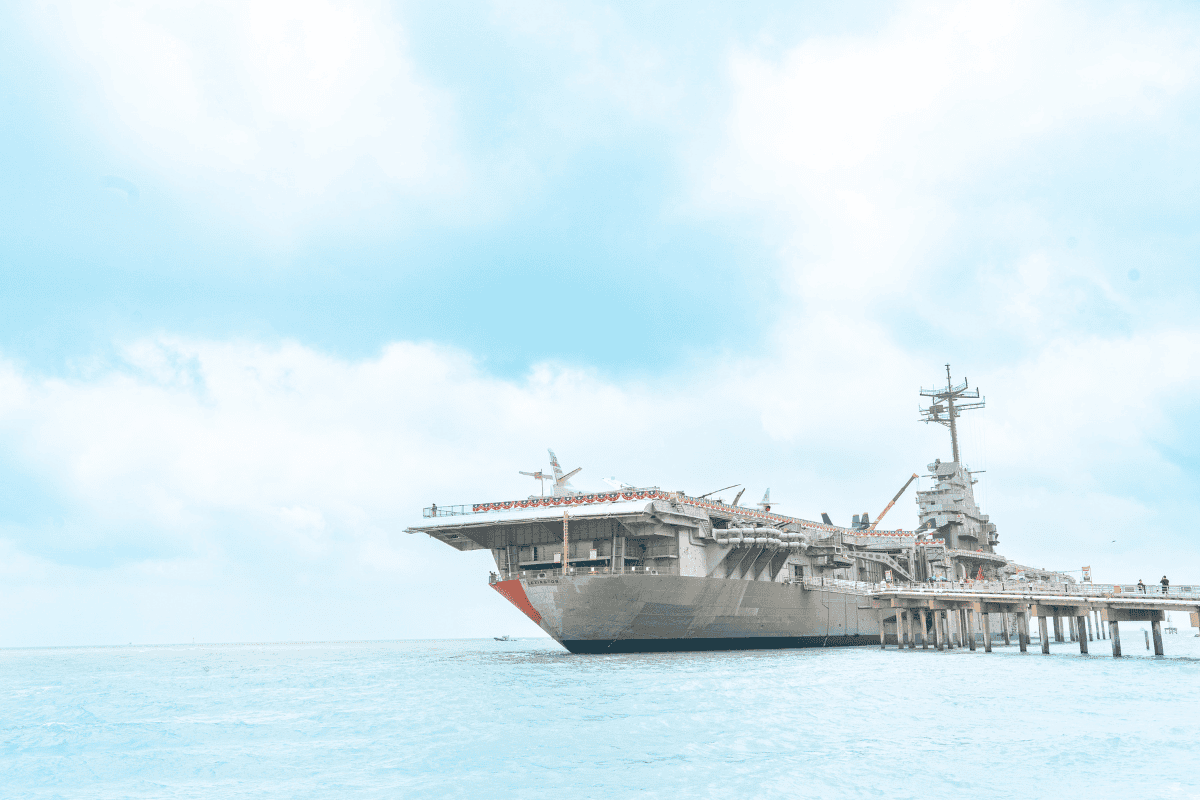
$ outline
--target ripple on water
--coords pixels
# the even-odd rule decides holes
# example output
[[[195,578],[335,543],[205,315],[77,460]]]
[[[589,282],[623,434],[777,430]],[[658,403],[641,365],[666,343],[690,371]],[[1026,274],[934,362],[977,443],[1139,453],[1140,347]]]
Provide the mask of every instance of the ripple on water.
[[[992,653],[849,649],[572,656],[546,640],[382,642],[2,650],[0,656],[0,779],[10,796],[97,798],[136,797],[304,798],[383,797],[743,797],[1127,797],[1200,797],[1200,638],[1168,636],[1169,659],[1145,658],[1138,650],[1119,662],[1104,654],[1108,642],[1093,642],[1094,656],[1080,656],[1070,644],[1056,645],[1050,658],[999,647]]]

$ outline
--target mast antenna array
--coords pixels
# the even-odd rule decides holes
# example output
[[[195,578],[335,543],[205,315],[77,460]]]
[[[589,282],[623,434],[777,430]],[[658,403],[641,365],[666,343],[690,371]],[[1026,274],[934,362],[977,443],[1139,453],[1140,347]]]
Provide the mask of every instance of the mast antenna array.
[[[953,460],[956,463],[960,462],[956,421],[963,411],[985,407],[986,398],[981,398],[978,389],[970,390],[967,378],[959,385],[955,386],[952,381],[949,363],[946,367],[947,384],[944,389],[921,389],[920,396],[931,398],[933,402],[928,407],[919,409],[924,422],[935,422],[948,426],[951,432]]]

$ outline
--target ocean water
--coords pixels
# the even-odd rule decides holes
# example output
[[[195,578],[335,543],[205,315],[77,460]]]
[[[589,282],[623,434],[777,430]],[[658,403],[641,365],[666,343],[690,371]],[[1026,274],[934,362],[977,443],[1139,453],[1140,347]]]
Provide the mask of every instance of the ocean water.
[[[1188,628],[1166,638],[1167,658],[1146,657],[1140,630],[1123,631],[1124,660],[1110,658],[1107,641],[1091,643],[1095,655],[1079,656],[1076,644],[1056,644],[1050,657],[998,647],[994,654],[865,648],[717,653],[571,656],[546,639],[25,649],[0,650],[0,798],[610,798],[614,797],[713,798],[1200,798],[1200,642]]]

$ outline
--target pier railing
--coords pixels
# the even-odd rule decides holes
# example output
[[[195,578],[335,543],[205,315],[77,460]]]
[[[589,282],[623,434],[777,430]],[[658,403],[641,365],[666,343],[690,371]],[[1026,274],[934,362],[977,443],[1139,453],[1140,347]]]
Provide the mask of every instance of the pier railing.
[[[988,594],[992,593],[1052,595],[1100,597],[1161,597],[1169,599],[1200,599],[1200,585],[1171,585],[1165,594],[1159,585],[1140,588],[1135,584],[1064,583],[1041,581],[946,581],[913,583],[903,582],[888,582],[870,583],[822,577],[806,577],[788,582],[816,589],[822,588],[856,592],[870,592],[902,589],[907,592],[935,594],[944,593],[971,593]]]
[[[909,592],[954,593],[972,592],[981,593],[996,593],[1058,594],[1068,596],[1112,597],[1132,596],[1159,597],[1189,599],[1200,597],[1200,585],[1185,585],[1171,586],[1165,594],[1159,586],[1140,588],[1135,584],[1062,583],[1039,581],[969,581],[931,583],[890,583],[876,584],[880,588],[902,588]]]

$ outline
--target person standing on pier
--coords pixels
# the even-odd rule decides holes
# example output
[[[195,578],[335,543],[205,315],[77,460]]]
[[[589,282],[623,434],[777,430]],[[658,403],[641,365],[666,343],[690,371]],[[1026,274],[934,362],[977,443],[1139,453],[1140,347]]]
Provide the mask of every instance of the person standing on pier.
[[[1139,593],[1146,594],[1146,586],[1140,578],[1137,584],[1138,589],[1137,589]]]
[[[1160,581],[1162,588],[1162,592],[1165,596],[1168,592],[1169,584],[1168,578],[1164,575]]]

